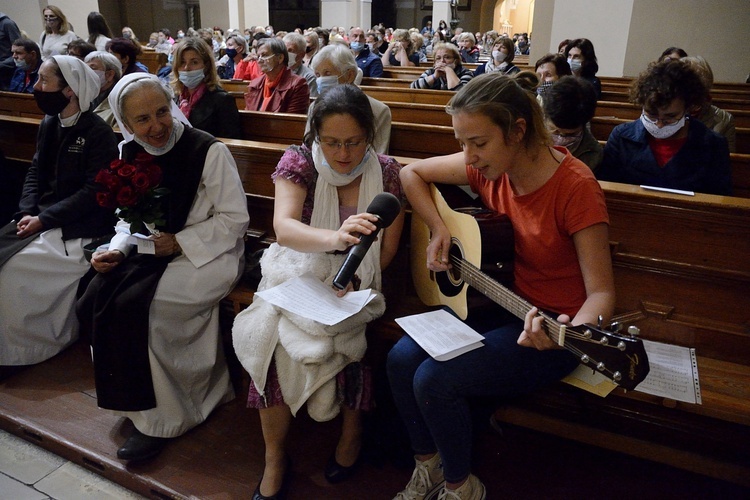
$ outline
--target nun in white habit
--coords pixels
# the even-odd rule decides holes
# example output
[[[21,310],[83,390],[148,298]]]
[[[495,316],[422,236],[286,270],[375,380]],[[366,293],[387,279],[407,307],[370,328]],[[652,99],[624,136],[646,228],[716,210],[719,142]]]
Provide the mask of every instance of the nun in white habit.
[[[55,355],[74,342],[78,336],[78,324],[74,310],[76,290],[80,279],[90,267],[84,256],[84,247],[95,239],[113,233],[114,217],[112,211],[99,207],[96,200],[97,184],[93,181],[99,171],[117,157],[116,138],[111,128],[89,109],[91,101],[99,94],[99,80],[95,72],[79,59],[71,56],[53,56],[40,66],[38,82],[34,85],[34,96],[40,108],[46,115],[39,127],[36,151],[27,174],[18,211],[11,222],[0,229],[0,366],[0,376],[7,376],[19,366],[39,363]]]
[[[159,453],[169,438],[177,437],[204,421],[215,407],[234,398],[220,339],[218,313],[220,300],[229,293],[242,272],[243,239],[248,220],[244,190],[234,161],[227,147],[211,135],[191,127],[155,75],[140,73],[124,76],[109,94],[110,104],[125,139],[120,145],[122,159],[130,164],[136,157],[159,167],[163,176],[160,185],[170,192],[161,202],[165,215],[150,237],[154,243],[154,255],[139,252],[129,239],[130,223],[120,220],[108,249],[93,254],[92,267],[98,272],[78,302],[79,319],[91,332],[98,405],[130,419],[136,429],[116,453],[121,460],[144,460]]]

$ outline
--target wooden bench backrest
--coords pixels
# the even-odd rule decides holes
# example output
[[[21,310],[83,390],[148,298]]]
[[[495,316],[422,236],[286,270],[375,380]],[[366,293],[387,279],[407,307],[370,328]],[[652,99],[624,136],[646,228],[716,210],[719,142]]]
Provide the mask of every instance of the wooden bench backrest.
[[[147,67],[150,73],[155,74],[163,67],[167,64],[168,58],[166,54],[161,53],[151,50],[143,49],[142,52],[136,59]]]

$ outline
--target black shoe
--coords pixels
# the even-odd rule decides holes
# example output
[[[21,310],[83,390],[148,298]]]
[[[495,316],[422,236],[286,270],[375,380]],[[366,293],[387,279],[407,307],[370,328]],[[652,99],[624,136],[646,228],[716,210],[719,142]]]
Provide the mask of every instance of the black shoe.
[[[347,467],[339,464],[336,460],[334,453],[329,460],[324,472],[325,477],[328,482],[334,484],[340,483],[352,476],[360,464],[361,452],[360,454],[353,464]]]
[[[260,487],[263,477],[263,475],[259,481],[258,484],[252,496],[252,500],[283,500],[286,495],[286,490],[288,485],[291,468],[291,460],[288,455],[286,458],[286,467],[284,472],[282,481],[282,485],[278,492],[273,495],[269,496],[265,496],[260,493]]]
[[[134,428],[133,432],[121,448],[118,449],[117,456],[119,459],[131,461],[142,461],[153,457],[159,454],[169,440],[169,438],[154,437],[145,435]]]

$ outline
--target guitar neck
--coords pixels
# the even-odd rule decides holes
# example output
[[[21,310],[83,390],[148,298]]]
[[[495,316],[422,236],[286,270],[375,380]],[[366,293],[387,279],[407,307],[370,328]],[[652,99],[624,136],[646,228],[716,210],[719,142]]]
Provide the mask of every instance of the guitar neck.
[[[524,319],[527,313],[532,309],[533,305],[510,290],[488,276],[474,265],[457,256],[451,256],[452,266],[459,271],[463,281],[520,319]],[[559,345],[565,346],[565,326],[540,311],[540,315],[544,318],[543,329],[550,339]]]

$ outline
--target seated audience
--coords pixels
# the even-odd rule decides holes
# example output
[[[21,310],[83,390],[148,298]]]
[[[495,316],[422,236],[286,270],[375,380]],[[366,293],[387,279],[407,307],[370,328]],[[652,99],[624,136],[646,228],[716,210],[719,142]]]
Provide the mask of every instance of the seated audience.
[[[8,90],[12,92],[27,93],[33,93],[33,88],[38,78],[38,73],[42,63],[39,46],[31,40],[24,38],[19,38],[12,43],[11,50],[16,69],[12,75]]]
[[[167,38],[167,36],[163,30],[161,30],[156,33],[157,37],[156,43],[153,47],[157,53],[169,54],[171,51],[172,45]]]
[[[517,55],[529,55],[530,51],[530,46],[527,34],[523,33],[524,34],[520,34],[517,40],[515,51]]]
[[[546,335],[540,309],[562,324],[607,323],[615,305],[615,291],[608,236],[608,218],[604,195],[590,169],[563,148],[548,146],[549,139],[531,81],[524,81],[528,71],[510,77],[492,72],[475,78],[452,98],[447,109],[464,152],[417,161],[403,168],[401,179],[412,209],[426,221],[432,235],[423,260],[432,273],[449,270],[450,230],[438,213],[430,193],[430,183],[469,185],[488,209],[508,216],[513,228],[515,254],[513,292],[528,303],[511,314],[498,306],[469,315],[468,324],[483,334],[484,346],[446,361],[436,361],[409,336],[404,334],[388,355],[387,370],[393,397],[407,431],[415,457],[415,469],[405,489],[396,498],[486,499],[485,485],[472,473],[472,412],[470,406],[473,398],[492,398],[493,402],[509,401],[559,380],[578,367],[579,357],[561,348]]]
[[[14,371],[10,367],[39,363],[59,353],[78,338],[78,327],[74,307],[78,283],[89,267],[83,248],[96,239],[112,233],[114,220],[113,212],[97,205],[95,176],[117,156],[117,142],[113,130],[90,110],[90,103],[99,93],[99,78],[83,61],[71,56],[52,55],[40,68],[34,94],[37,104],[46,115],[40,123],[36,150],[27,174],[17,212],[12,222],[0,229],[0,324],[0,377]]]
[[[67,55],[67,45],[78,37],[71,29],[66,17],[58,6],[49,5],[43,9],[43,18],[45,27],[40,36],[39,46],[41,51],[42,59],[44,62],[53,55]]]
[[[211,48],[199,37],[190,37],[176,44],[175,62],[172,72],[172,83],[179,107],[192,126],[216,137],[241,139],[240,116],[235,102],[235,98],[222,89],[219,83]]]
[[[411,83],[409,87],[419,89],[448,90],[455,91],[461,88],[473,78],[473,72],[462,66],[459,51],[455,45],[448,43],[439,43],[433,48],[434,58],[434,67],[426,69],[419,78]]]
[[[289,57],[289,68],[293,74],[302,77],[306,80],[310,91],[310,97],[314,98],[318,96],[318,92],[315,73],[311,68],[303,63],[303,59],[305,54],[306,44],[304,36],[295,32],[285,34],[282,39],[286,46]]]
[[[246,105],[244,109],[277,112],[306,114],[309,104],[309,88],[305,79],[292,73],[287,67],[289,58],[284,42],[275,38],[266,38],[258,41],[258,62],[262,75],[249,83],[245,99]]]
[[[113,112],[110,107],[108,97],[113,87],[120,79],[122,75],[121,65],[117,58],[110,53],[102,51],[94,51],[86,56],[85,63],[97,74],[100,84],[100,90],[98,96],[91,102],[91,107],[96,114],[112,127],[116,126],[116,120]]]
[[[711,99],[710,92],[714,82],[713,73],[709,64],[703,57],[699,56],[687,57],[683,59],[690,64],[692,68],[696,71],[706,87],[709,91],[709,97],[705,103],[699,108],[690,111],[691,116],[699,120],[710,129],[725,137],[727,140],[730,153],[736,152],[736,130],[733,116],[726,111],[717,107],[711,103]]]
[[[339,483],[351,476],[360,460],[362,441],[361,412],[373,408],[371,370],[361,362],[366,349],[365,329],[368,322],[380,316],[385,308],[381,289],[381,271],[389,265],[397,250],[405,215],[403,195],[398,177],[400,166],[393,158],[377,154],[372,148],[375,126],[369,102],[364,93],[353,85],[340,85],[321,93],[313,105],[311,130],[305,135],[303,146],[291,146],[282,157],[273,175],[275,186],[274,226],[277,242],[265,251],[261,264],[263,277],[259,286],[261,290],[308,272],[330,285],[344,260],[348,248],[360,241],[358,236],[370,234],[375,228],[376,217],[365,211],[376,195],[385,192],[393,194],[402,204],[391,226],[381,231],[357,270],[355,280],[337,294],[341,296],[353,289],[373,289],[377,296],[360,313],[330,328],[311,320],[300,320],[256,296],[253,304],[236,317],[232,334],[236,354],[251,377],[247,406],[258,409],[265,446],[265,469],[252,498],[276,498],[284,494],[290,466],[285,445],[292,418],[304,404],[310,417],[318,421],[329,421],[341,413],[343,425],[340,438],[325,469],[325,478],[332,483]],[[335,343],[320,341],[335,334]]]
[[[683,58],[689,55],[682,49],[678,47],[669,47],[663,51],[661,55],[657,61],[664,61],[667,59],[671,59],[675,60]]]
[[[424,45],[424,37],[414,30],[409,35],[412,41],[414,48],[415,53],[418,55],[420,63],[424,63],[428,62],[426,51],[426,47]]]
[[[338,44],[332,44],[320,50],[313,64],[313,69],[315,73],[319,92],[320,94],[338,85],[351,84],[355,82],[358,72],[358,67],[351,51]],[[388,106],[371,96],[367,96],[371,106],[375,125],[375,136],[372,141],[372,147],[378,154],[387,154],[391,130],[391,112]],[[306,134],[310,130],[312,106],[309,108]]]
[[[131,28],[126,26],[122,28],[121,32],[122,34],[122,38],[128,39],[140,46],[140,43],[137,37]],[[103,50],[106,50],[106,45],[105,43],[105,49]]]
[[[497,72],[507,75],[513,75],[521,70],[512,63],[515,56],[514,45],[512,39],[507,37],[503,37],[497,39],[492,47],[491,55],[491,59],[487,62],[477,67],[474,73],[474,77],[484,73]]]
[[[537,88],[537,98],[542,105],[545,94],[554,83],[564,76],[572,74],[570,67],[565,58],[562,54],[553,54],[549,53],[538,60],[535,64],[535,71],[540,80],[540,84]]]
[[[248,57],[248,47],[247,42],[243,36],[239,35],[230,35],[226,41],[226,47],[225,54],[219,61],[217,68],[219,78],[224,79],[251,80],[261,75],[255,58]]]
[[[385,32],[385,28],[382,26],[373,27],[375,37],[374,46],[370,49],[376,55],[381,56],[385,53],[389,46],[389,41],[386,37]]]
[[[690,119],[689,111],[702,107],[708,98],[708,90],[699,76],[685,60],[670,60],[652,64],[635,80],[631,89],[631,100],[643,109],[641,118],[630,123],[619,125],[612,131],[605,145],[603,159],[596,176],[601,180],[723,195],[731,195],[731,176],[728,145],[726,139],[708,128],[698,120]]]
[[[122,147],[121,159],[127,165],[139,165],[156,178],[159,187],[169,191],[157,202],[162,213],[151,232],[143,222],[119,220],[117,232],[106,249],[93,253],[89,280],[76,307],[82,327],[90,334],[98,406],[132,421],[133,432],[117,451],[117,458],[130,461],[146,460],[159,453],[170,439],[181,435],[205,420],[215,407],[235,398],[221,346],[219,327],[219,302],[231,290],[242,271],[243,238],[248,222],[245,194],[233,158],[225,145],[209,134],[191,127],[171,100],[170,93],[153,74],[133,74],[122,77],[108,98],[126,142]],[[128,235],[132,232],[150,237],[154,253],[137,253]]]
[[[112,38],[112,34],[111,30],[102,14],[98,12],[90,12],[87,18],[87,26],[89,34],[88,43],[89,43],[95,46],[95,50],[102,51],[106,51],[106,43]]]
[[[596,76],[598,69],[598,64],[593,45],[590,40],[584,38],[580,38],[571,41],[566,47],[564,54],[574,76],[582,78],[588,81],[593,85],[597,95],[597,100],[601,99],[601,82]]]
[[[414,46],[409,35],[407,30],[403,29],[398,29],[393,32],[393,37],[386,50],[381,57],[381,61],[384,67],[393,66],[419,66],[419,56],[414,51]]]
[[[81,60],[85,62],[85,57],[92,52],[97,51],[96,47],[92,44],[84,40],[79,38],[70,42],[67,47],[67,54],[76,57]]]
[[[480,51],[476,44],[475,36],[469,32],[463,32],[458,37],[458,45],[462,63],[477,63],[479,59]]]
[[[570,39],[564,39],[559,43],[558,48],[558,54],[563,55],[565,54],[565,50],[567,46],[571,41]]]
[[[123,76],[133,73],[140,72],[147,73],[149,72],[146,66],[137,61],[137,57],[141,52],[141,48],[136,43],[129,39],[119,38],[114,38],[106,44],[106,51],[117,57],[121,64]]]
[[[593,117],[596,109],[596,96],[592,85],[586,81],[572,76],[564,76],[546,91],[543,108],[547,119],[551,126],[550,132],[554,145],[564,147],[576,158],[580,160],[595,171],[602,160],[603,150],[601,145],[591,133],[587,125]]]
[[[433,55],[434,48],[438,43],[442,43],[446,42],[445,35],[440,31],[436,31],[432,38],[430,45],[427,46],[426,52],[428,56]]]

